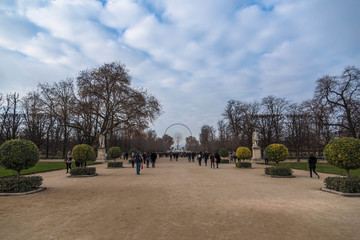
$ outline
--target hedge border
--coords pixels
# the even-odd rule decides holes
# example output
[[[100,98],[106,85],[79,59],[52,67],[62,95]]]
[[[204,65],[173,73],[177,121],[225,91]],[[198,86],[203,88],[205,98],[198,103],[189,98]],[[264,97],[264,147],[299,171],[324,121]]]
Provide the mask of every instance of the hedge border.
[[[90,177],[94,177],[99,175],[96,173],[95,174],[89,175],[70,175],[66,177],[71,178],[79,178]]]
[[[17,196],[24,195],[33,194],[39,192],[40,192],[47,189],[46,187],[40,187],[38,188],[27,192],[13,193],[1,193],[0,191],[0,196]]]
[[[345,193],[337,191],[323,187],[322,189],[321,187],[321,191],[332,193],[340,195],[346,197],[360,197],[360,193]]]
[[[297,176],[293,175],[284,176],[274,175],[270,175],[264,174],[265,176],[273,178],[294,178]]]

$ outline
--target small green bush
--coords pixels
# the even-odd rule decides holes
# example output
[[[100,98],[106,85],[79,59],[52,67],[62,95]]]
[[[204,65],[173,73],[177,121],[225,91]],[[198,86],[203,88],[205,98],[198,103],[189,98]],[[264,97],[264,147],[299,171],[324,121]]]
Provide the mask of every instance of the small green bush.
[[[220,163],[223,163],[228,164],[229,163],[229,159],[221,159]]]
[[[108,162],[108,163],[107,167],[112,168],[122,168],[123,166],[123,162]]]
[[[73,168],[70,170],[70,174],[73,175],[77,176],[78,175],[92,175],[96,174],[96,168],[90,167],[76,167],[78,168]]]
[[[239,147],[236,151],[236,157],[241,160],[243,160],[251,158],[252,155],[250,149],[246,147]]]
[[[229,155],[229,153],[227,149],[223,148],[218,151],[220,152],[218,152],[221,157],[228,157]]]
[[[252,166],[253,165],[249,162],[236,162],[235,165],[236,163],[236,167],[243,168],[251,168]]]
[[[270,144],[270,145],[266,147],[264,153],[266,157],[267,157],[269,161],[272,161],[276,163],[276,166],[278,166],[278,162],[285,161],[287,157],[289,154],[288,150],[285,145],[281,144]]]
[[[30,168],[36,165],[39,159],[39,150],[35,144],[31,141],[22,139],[14,139],[5,142],[1,145],[0,150],[0,165],[8,169],[14,170],[18,173],[17,177],[20,177],[21,170]]]
[[[79,164],[94,160],[94,151],[92,147],[86,144],[79,144],[75,146],[72,151],[72,157],[74,158],[75,162]]]
[[[355,169],[360,168],[360,139],[348,137],[341,138],[335,139],[329,142],[326,146],[324,150],[324,156],[326,160],[327,160],[329,164],[346,170],[347,174],[347,177],[350,177],[349,172],[350,169]]]
[[[337,191],[345,193],[360,193],[360,178],[356,177],[349,177],[351,178],[343,177],[326,177],[324,181],[326,188]]]
[[[41,186],[43,179],[41,176],[33,176],[29,177],[22,177],[18,178],[16,177],[12,177],[0,178],[0,192],[5,193],[10,193],[27,192],[35,189]]]
[[[293,172],[291,168],[281,167],[268,167],[266,168],[265,169],[265,173],[266,175],[279,176],[291,176]]]
[[[121,157],[122,153],[121,149],[118,147],[111,147],[108,152],[108,154],[110,158],[115,160],[117,158]]]

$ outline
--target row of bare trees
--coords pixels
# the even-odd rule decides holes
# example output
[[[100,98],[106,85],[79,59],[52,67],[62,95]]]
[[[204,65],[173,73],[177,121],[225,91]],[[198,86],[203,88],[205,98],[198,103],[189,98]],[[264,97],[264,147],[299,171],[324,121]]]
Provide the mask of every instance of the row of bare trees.
[[[133,143],[150,136],[144,136],[149,124],[161,114],[161,106],[156,98],[143,89],[138,89],[131,86],[131,79],[125,66],[117,62],[113,62],[98,67],[81,71],[75,80],[70,78],[51,84],[39,84],[37,90],[30,92],[21,99],[17,93],[0,95],[0,142],[10,139],[21,137],[31,140],[41,149],[45,151],[47,158],[51,150],[61,151],[63,157],[73,145],[80,143],[86,143],[98,149],[99,144],[98,139],[101,134],[106,136],[108,147],[121,142],[123,148],[130,148]]]
[[[317,80],[317,85],[312,99],[304,101],[300,103],[292,103],[284,98],[269,96],[262,98],[261,101],[248,102],[236,100],[229,100],[223,114],[223,118],[218,123],[217,129],[211,126],[205,125],[201,128],[201,132],[199,138],[200,142],[195,139],[187,139],[187,147],[196,150],[207,150],[214,151],[223,147],[234,150],[239,146],[244,146],[251,147],[252,143],[252,133],[257,130],[260,139],[259,144],[263,149],[268,145],[272,143],[284,143],[299,159],[301,152],[317,151],[321,151],[328,142],[335,137],[348,136],[359,138],[360,134],[360,70],[355,67],[346,67],[342,74],[338,76],[331,76],[327,75]]]

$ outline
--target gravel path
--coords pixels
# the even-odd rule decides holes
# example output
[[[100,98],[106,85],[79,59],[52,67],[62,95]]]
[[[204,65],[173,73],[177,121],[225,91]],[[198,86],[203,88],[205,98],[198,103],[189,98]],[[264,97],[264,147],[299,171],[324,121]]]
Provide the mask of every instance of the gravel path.
[[[360,239],[360,198],[349,198],[320,191],[326,174],[321,174],[321,179],[310,179],[307,172],[295,170],[296,178],[288,179],[270,178],[264,175],[263,165],[254,165],[254,169],[238,169],[232,164],[221,164],[219,169],[210,169],[209,165],[200,167],[195,163],[188,163],[186,159],[181,159],[177,162],[162,158],[155,168],[144,169],[140,175],[127,163],[123,169],[107,169],[106,164],[96,165],[98,176],[89,178],[67,178],[66,170],[62,170],[40,174],[44,179],[43,185],[48,189],[32,195],[0,197],[0,227],[1,239],[160,239],[168,240],[175,239],[277,239]]]

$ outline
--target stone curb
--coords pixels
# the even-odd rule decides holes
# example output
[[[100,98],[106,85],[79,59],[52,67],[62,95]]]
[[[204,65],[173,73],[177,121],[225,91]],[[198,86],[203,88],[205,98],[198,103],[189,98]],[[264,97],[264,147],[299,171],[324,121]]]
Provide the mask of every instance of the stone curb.
[[[325,188],[321,188],[322,191],[336,194],[346,197],[360,197],[360,193],[345,193],[337,191],[330,189]]]
[[[295,178],[296,176],[295,175],[285,176],[270,175],[264,174],[265,176],[273,178]]]
[[[91,175],[74,175],[66,176],[69,178],[80,178],[93,177],[98,176],[98,174],[95,174]]]
[[[32,194],[42,191],[48,188],[44,187],[40,187],[38,188],[27,192],[13,193],[0,193],[0,196],[18,196]]]

